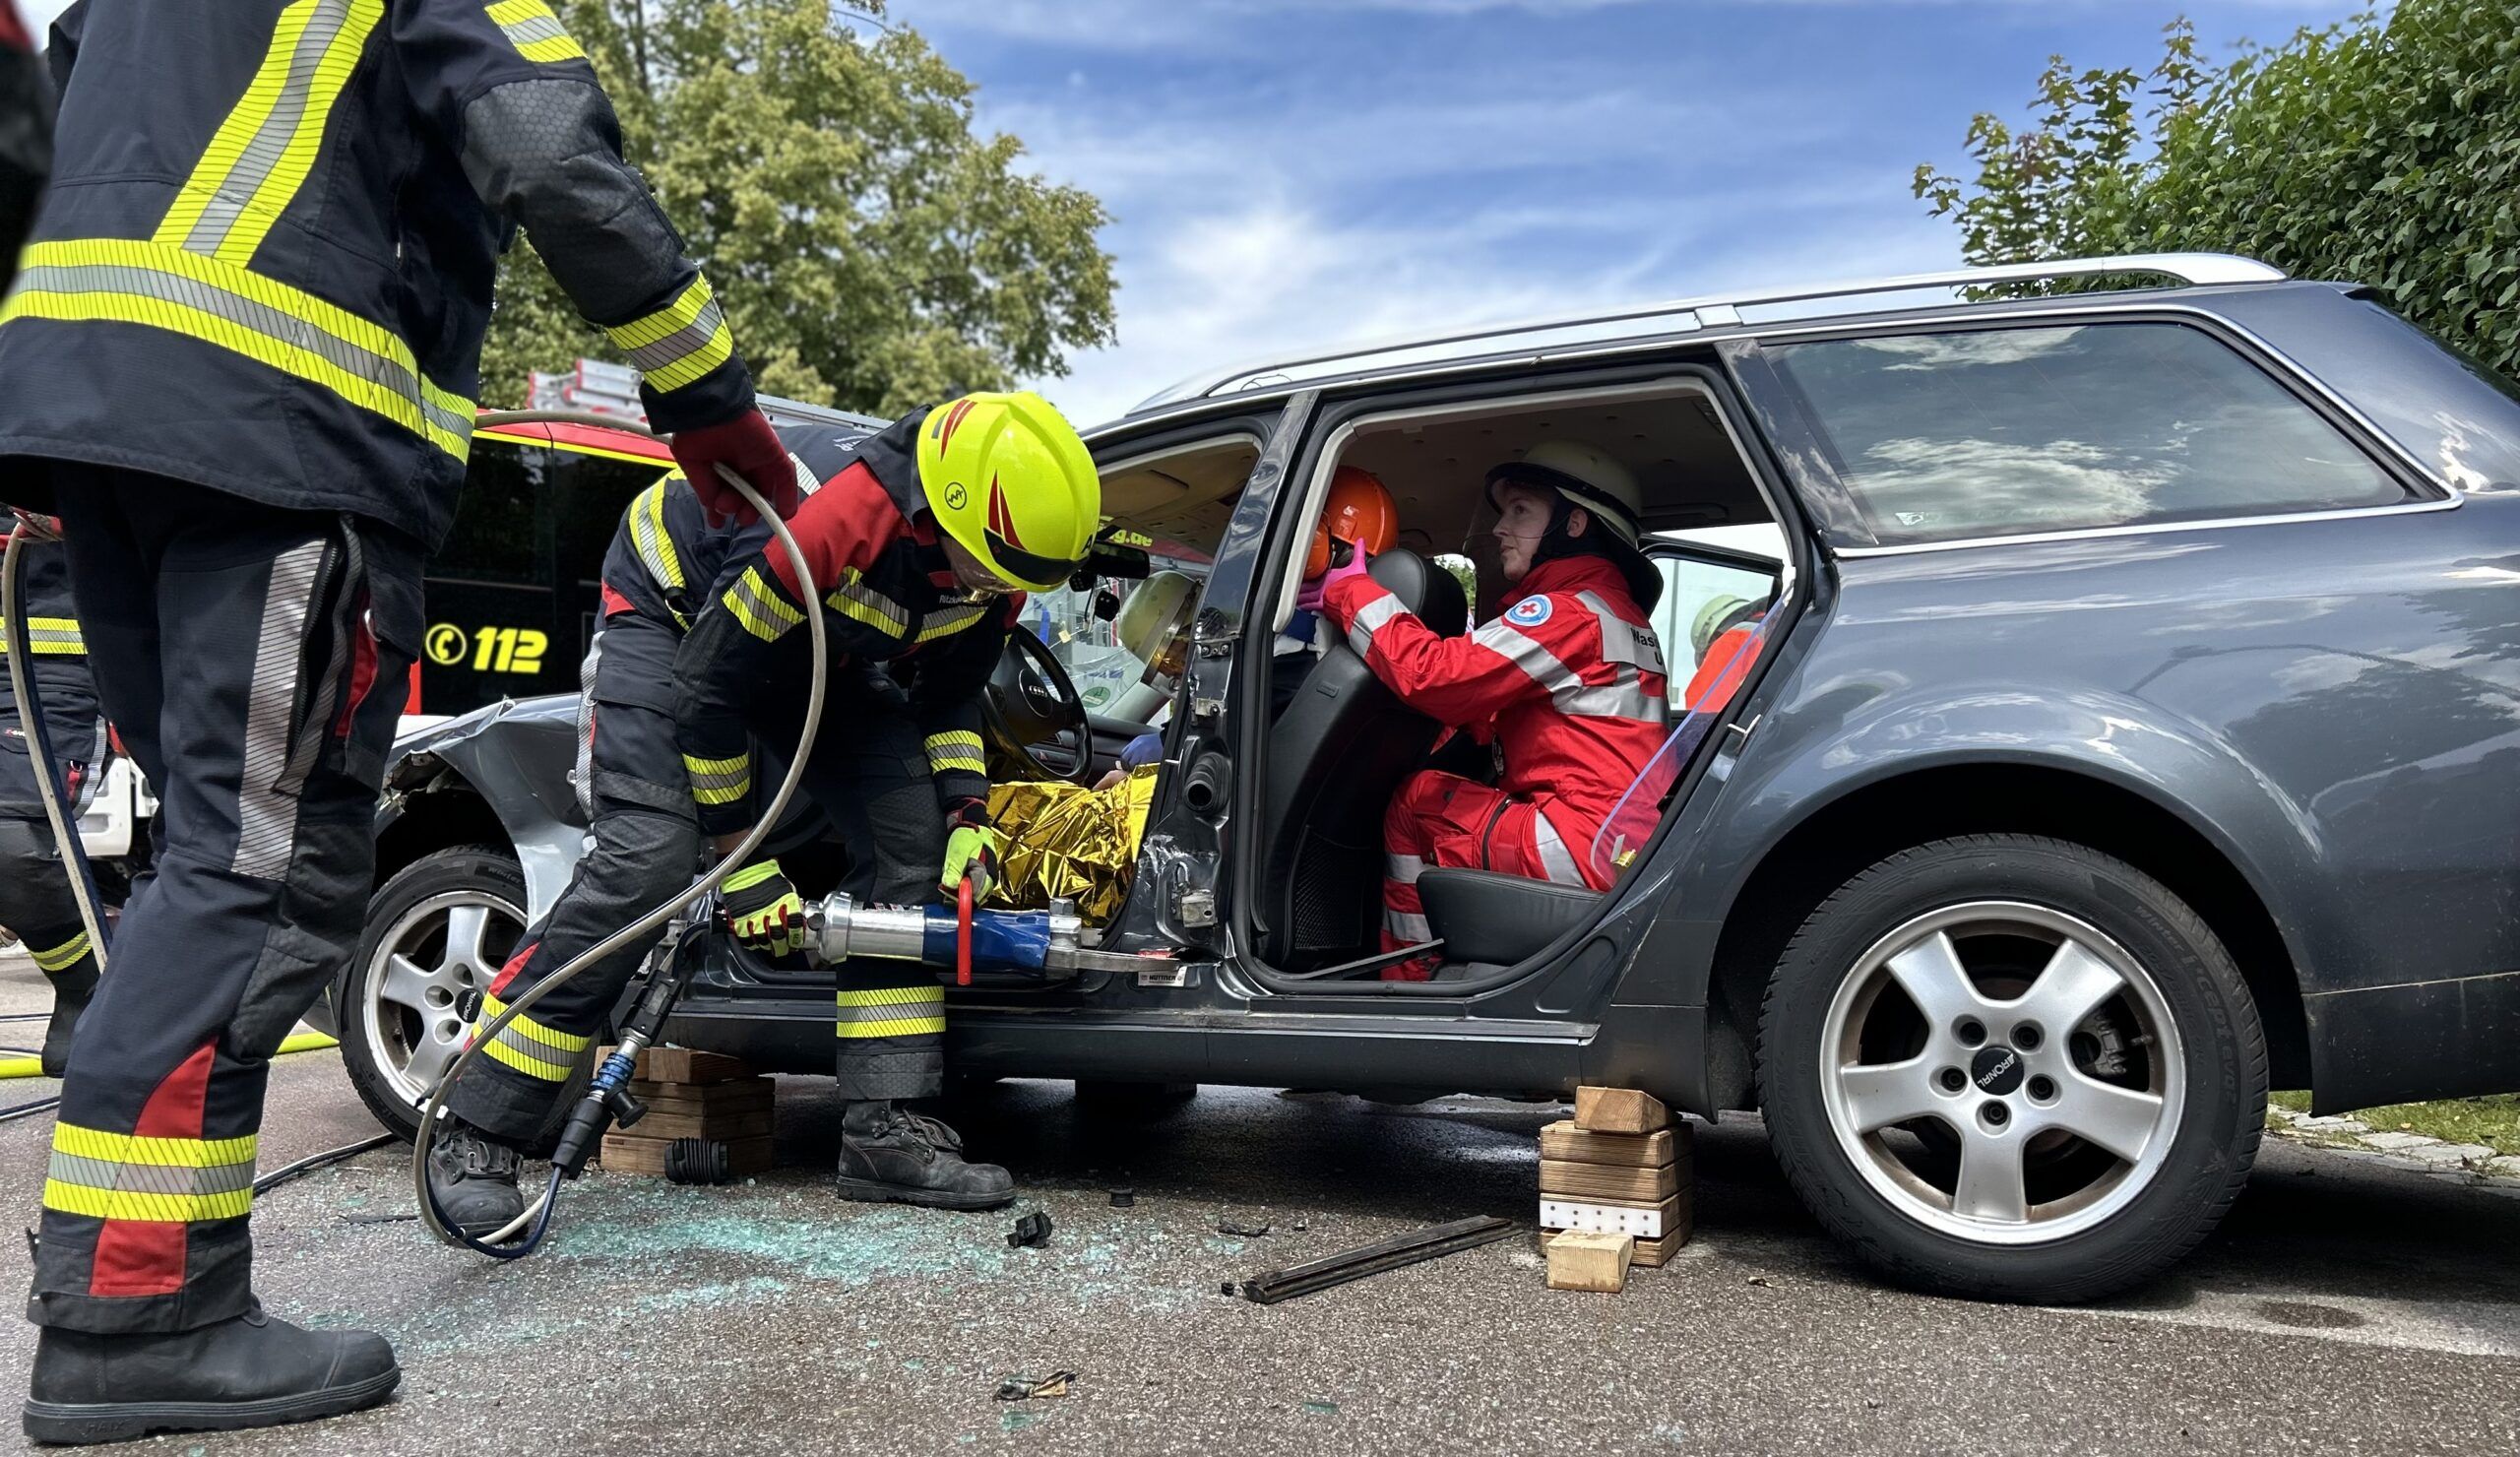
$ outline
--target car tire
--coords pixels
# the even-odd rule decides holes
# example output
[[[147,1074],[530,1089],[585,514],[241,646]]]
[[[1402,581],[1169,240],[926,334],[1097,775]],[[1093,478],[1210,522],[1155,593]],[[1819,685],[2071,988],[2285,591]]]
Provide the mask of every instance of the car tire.
[[[1905,1285],[1944,1295],[2043,1303],[2093,1300],[2153,1277],[2195,1247],[2242,1188],[2262,1136],[2268,1066],[2261,1024],[2237,967],[2204,920],[2160,882],[2116,857],[2056,839],[2005,834],[1962,837],[1922,845],[1875,863],[1826,897],[1793,937],[1767,989],[1760,1023],[1758,1078],[1773,1148],[1796,1193],[1822,1224],[1873,1267]]]
[[[466,993],[485,988],[523,934],[528,893],[518,861],[502,848],[472,844],[424,855],[389,879],[371,898],[366,928],[334,995],[344,1062],[355,1091],[381,1123],[407,1141],[414,1135],[426,1087],[462,1045],[466,1030],[460,1009]],[[563,1094],[573,1098],[592,1069],[584,1059]],[[394,961],[398,951],[421,977],[396,976]],[[448,930],[459,923],[469,929],[463,944],[449,945]],[[467,917],[477,911],[479,930]]]

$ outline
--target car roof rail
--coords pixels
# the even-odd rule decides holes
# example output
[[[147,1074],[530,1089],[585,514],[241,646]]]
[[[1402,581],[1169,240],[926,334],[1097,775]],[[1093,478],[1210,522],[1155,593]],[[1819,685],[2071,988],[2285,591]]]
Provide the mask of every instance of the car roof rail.
[[[1595,343],[1738,325],[1742,308],[1940,288],[1965,288],[2043,280],[2137,274],[2162,276],[2189,287],[2284,282],[2287,274],[2260,261],[2233,254],[2179,252],[2124,255],[1998,265],[1783,287],[1638,304],[1496,324],[1426,336],[1396,338],[1265,358],[1193,375],[1138,404],[1131,415],[1217,395],[1237,380],[1250,380],[1245,389],[1260,388],[1268,377],[1295,369],[1395,352],[1468,345],[1530,334],[1652,320],[1656,327],[1598,338]]]

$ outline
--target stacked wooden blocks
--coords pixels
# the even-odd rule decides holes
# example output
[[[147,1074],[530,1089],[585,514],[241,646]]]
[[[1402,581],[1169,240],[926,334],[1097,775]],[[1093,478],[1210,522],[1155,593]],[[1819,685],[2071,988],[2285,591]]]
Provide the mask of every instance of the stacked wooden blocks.
[[[1563,1232],[1545,1237],[1550,1288],[1612,1291],[1622,1289],[1629,1263],[1657,1268],[1687,1240],[1691,1226],[1692,1129],[1673,1122],[1664,1104],[1637,1090],[1585,1087],[1578,1090],[1575,1119],[1548,1124],[1541,1133],[1541,1226],[1544,1232]]]
[[[728,1172],[735,1176],[766,1172],[772,1167],[772,1124],[776,1085],[770,1077],[754,1075],[742,1060],[721,1054],[666,1047],[642,1050],[628,1092],[646,1107],[648,1112],[629,1130],[608,1130],[601,1143],[600,1164],[610,1172],[663,1175],[668,1147],[677,1139],[696,1138],[724,1142],[728,1148]]]

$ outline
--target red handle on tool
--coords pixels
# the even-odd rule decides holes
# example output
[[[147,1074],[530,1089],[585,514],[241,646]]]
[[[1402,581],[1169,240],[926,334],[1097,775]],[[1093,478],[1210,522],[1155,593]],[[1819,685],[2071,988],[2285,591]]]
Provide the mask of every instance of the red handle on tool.
[[[972,878],[967,873],[959,883],[958,893],[957,957],[957,985],[967,987],[972,984],[973,935],[975,909],[975,896]]]

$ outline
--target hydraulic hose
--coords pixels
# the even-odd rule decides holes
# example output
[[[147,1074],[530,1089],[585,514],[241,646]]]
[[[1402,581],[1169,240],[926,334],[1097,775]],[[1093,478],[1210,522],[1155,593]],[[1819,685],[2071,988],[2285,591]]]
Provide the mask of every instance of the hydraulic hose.
[[[100,975],[107,965],[108,943],[92,869],[62,800],[62,790],[28,658],[32,656],[30,632],[25,614],[23,545],[30,536],[31,526],[22,520],[10,533],[4,552],[0,552],[0,614],[5,614],[7,670],[20,726],[29,748],[30,766]]]
[[[790,531],[751,485],[722,464],[719,475],[767,522],[794,570],[808,608],[803,615],[811,638],[812,676],[803,727],[786,777],[745,838],[689,888],[670,897],[565,963],[479,1029],[428,1092],[413,1144],[411,1173],[421,1222],[441,1240],[504,1260],[528,1255],[547,1231],[564,1172],[555,1166],[539,1201],[505,1228],[481,1238],[467,1235],[446,1224],[428,1179],[428,1156],[433,1132],[451,1089],[485,1046],[546,995],[678,915],[705,896],[744,862],[779,820],[803,777],[823,712],[827,682],[825,630],[810,563]],[[615,417],[570,411],[482,412],[475,420],[478,429],[529,423],[576,424],[657,437],[644,427]],[[513,1245],[504,1243],[523,1232],[524,1237]]]

